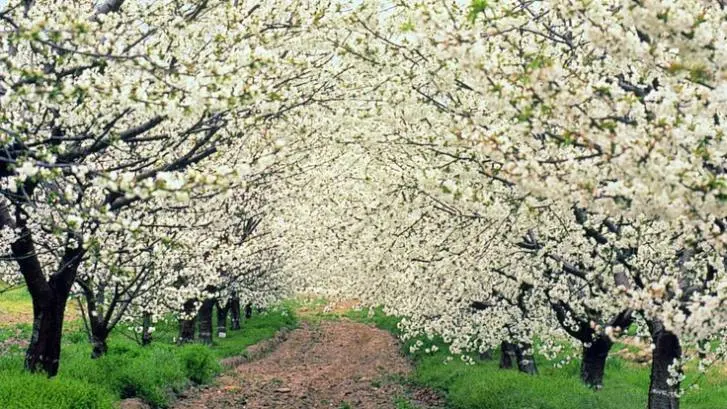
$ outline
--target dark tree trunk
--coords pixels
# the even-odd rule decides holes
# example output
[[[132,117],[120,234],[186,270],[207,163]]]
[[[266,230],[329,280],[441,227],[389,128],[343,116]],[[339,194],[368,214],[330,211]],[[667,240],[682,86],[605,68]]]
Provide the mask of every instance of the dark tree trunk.
[[[26,371],[35,372],[44,371],[50,378],[58,373],[64,316],[67,300],[83,254],[82,248],[66,248],[58,270],[46,281],[42,275],[42,271],[33,246],[30,234],[25,228],[24,233],[21,239],[12,245],[14,254],[25,254],[25,258],[18,261],[25,278],[32,299],[34,318],[31,339],[26,353],[25,364]]]
[[[479,359],[482,361],[488,361],[493,359],[492,352],[489,348],[488,350],[479,353]]]
[[[230,303],[231,321],[231,330],[238,330],[241,328],[240,321],[241,309],[240,302],[239,298],[235,296],[231,299]]]
[[[598,334],[594,331],[589,322],[579,317],[568,304],[561,301],[551,304],[562,327],[568,334],[584,344],[582,355],[581,370],[580,375],[583,382],[590,387],[597,389],[602,389],[606,362],[608,354],[613,343],[606,334]],[[633,312],[626,308],[610,321],[610,326],[622,330],[628,328],[633,321]],[[571,320],[576,322],[575,329]]]
[[[603,334],[598,336],[587,346],[584,345],[583,349],[581,367],[581,378],[586,385],[595,389],[601,389],[603,386],[603,381],[606,361],[612,344],[612,342],[608,336]]]
[[[152,324],[151,313],[144,312],[142,320],[142,335],[141,342],[142,346],[146,346],[151,344],[153,337],[150,329]]]
[[[500,368],[505,369],[512,369],[517,361],[517,354],[515,348],[517,347],[513,344],[508,342],[502,342],[501,347]]]
[[[58,373],[60,355],[63,321],[66,302],[67,297],[54,294],[50,297],[40,300],[33,297],[33,306],[34,318],[31,339],[26,352],[25,369],[31,372],[45,372],[50,378]]]
[[[518,345],[510,342],[502,342],[501,349],[500,368],[505,369],[510,369],[517,365],[519,371],[530,374],[537,374],[537,368],[533,356],[526,352],[531,349],[531,345],[527,344]]]
[[[98,309],[98,305],[103,305],[103,289],[95,296],[91,291],[88,283],[82,282],[80,287],[84,288],[87,307],[89,337],[92,347],[91,359],[96,359],[102,356],[108,351],[107,340],[110,331],[104,317]],[[98,300],[99,304],[95,304]]]
[[[224,307],[217,303],[217,332],[219,338],[225,338],[227,331],[227,317],[230,306],[229,301]]]
[[[661,322],[652,322],[650,325],[652,336],[652,340],[655,347],[653,354],[648,405],[648,409],[679,409],[679,399],[677,394],[680,387],[679,382],[669,386],[668,380],[670,379],[669,368],[676,360],[681,358],[681,347],[678,337],[674,334],[666,330]]]
[[[179,320],[180,331],[178,340],[178,344],[183,344],[193,342],[195,337],[195,326],[196,322],[195,307],[195,300],[187,300],[184,305],[184,317]]]
[[[212,335],[213,325],[212,314],[215,303],[215,299],[207,299],[202,302],[202,305],[198,313],[198,317],[199,337],[200,341],[204,344],[211,344],[213,339]]]
[[[93,345],[91,359],[95,359],[99,358],[107,353],[108,349],[107,342],[105,338],[98,338],[94,336],[91,341]]]
[[[519,345],[515,345],[515,349],[518,365],[519,371],[532,375],[534,375],[538,373],[537,367],[535,362],[534,357],[530,352],[532,348],[532,344],[523,344]]]
[[[104,355],[108,350],[107,342],[108,332],[105,326],[101,320],[97,318],[93,318],[91,321],[91,334],[90,339],[92,346],[92,353],[91,358],[96,359]]]
[[[246,319],[250,319],[252,315],[253,311],[252,305],[251,303],[247,303],[245,307],[245,317]]]

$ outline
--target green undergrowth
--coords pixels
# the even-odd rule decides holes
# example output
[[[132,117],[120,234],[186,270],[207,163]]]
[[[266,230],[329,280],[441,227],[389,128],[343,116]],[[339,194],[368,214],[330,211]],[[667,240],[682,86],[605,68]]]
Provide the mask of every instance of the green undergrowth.
[[[536,358],[540,374],[532,376],[513,370],[503,370],[499,368],[499,351],[493,351],[494,360],[474,359],[475,364],[468,364],[459,356],[452,356],[447,351],[447,345],[440,339],[430,339],[419,338],[402,343],[402,351],[413,360],[416,368],[409,381],[420,386],[430,387],[443,392],[451,409],[641,409],[646,407],[650,368],[612,355],[608,358],[603,390],[593,391],[579,381],[579,361],[574,360],[560,368],[555,367],[554,362],[540,357]],[[727,373],[715,367],[702,376],[688,371],[686,384],[697,384],[699,388],[688,391],[682,399],[682,407],[686,409],[719,409],[727,407]],[[381,309],[351,310],[342,314],[320,314],[321,319],[347,318],[372,325],[398,335],[398,317],[386,316]],[[399,409],[411,407],[408,402],[400,399],[395,402]],[[419,340],[422,344],[414,353],[409,349]],[[625,347],[616,345],[614,351]],[[436,352],[431,352],[432,346],[436,346]]]
[[[175,394],[192,385],[211,383],[220,371],[219,358],[244,354],[247,347],[271,337],[283,327],[294,327],[297,323],[291,309],[281,306],[254,315],[243,323],[241,331],[228,331],[225,339],[215,338],[212,346],[196,344],[178,346],[174,344],[178,328],[175,319],[157,323],[152,344],[143,348],[134,340],[131,332],[123,328],[116,330],[109,339],[109,349],[107,355],[95,360],[90,359],[91,348],[86,335],[80,328],[64,334],[60,370],[57,377],[49,379],[41,375],[32,375],[23,371],[24,344],[0,350],[0,409],[112,409],[120,399],[135,397],[140,398],[155,408],[167,408],[174,399]],[[0,343],[28,339],[30,328],[27,324],[0,328]]]

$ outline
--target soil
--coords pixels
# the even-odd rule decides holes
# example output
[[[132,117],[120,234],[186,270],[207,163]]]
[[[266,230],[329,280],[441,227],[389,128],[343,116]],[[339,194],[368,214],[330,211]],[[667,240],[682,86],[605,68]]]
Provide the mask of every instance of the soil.
[[[218,379],[217,385],[209,388],[187,392],[187,396],[176,403],[174,409],[220,409],[224,408],[257,409],[309,409],[330,408],[371,409],[396,408],[396,399],[404,399],[423,409],[444,407],[442,399],[433,391],[406,385],[402,382],[412,370],[411,363],[401,354],[399,344],[388,332],[362,324],[344,320],[315,323],[304,322],[300,328],[275,338],[275,345],[265,343],[248,352],[249,361],[244,358],[232,359],[222,362],[233,367]]]

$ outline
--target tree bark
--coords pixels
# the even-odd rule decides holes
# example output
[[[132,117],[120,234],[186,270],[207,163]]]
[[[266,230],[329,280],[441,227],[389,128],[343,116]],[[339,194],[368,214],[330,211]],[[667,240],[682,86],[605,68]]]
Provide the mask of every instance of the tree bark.
[[[150,329],[152,324],[151,313],[145,312],[142,319],[142,335],[141,342],[142,346],[146,346],[151,344],[153,337]]]
[[[517,355],[515,349],[516,346],[514,344],[507,342],[502,342],[501,346],[500,369],[512,369],[516,361],[517,363]]]
[[[527,374],[534,375],[538,373],[537,367],[535,362],[534,357],[530,352],[532,348],[532,344],[523,344],[519,345],[515,345],[515,349],[518,365],[519,371]]]
[[[12,215],[6,201],[1,201],[0,206],[0,227],[19,228],[19,236],[10,246],[13,257],[17,263],[31,297],[33,308],[33,328],[24,363],[25,369],[31,372],[45,372],[50,377],[57,375],[59,365],[62,331],[66,303],[84,253],[81,240],[69,233],[69,238],[75,238],[76,247],[65,247],[59,266],[47,281],[35,250],[32,234],[27,225],[27,221],[20,207],[15,205],[15,216]],[[33,186],[26,186],[25,191],[30,196]]]
[[[14,254],[21,252],[28,257],[18,261],[25,278],[32,299],[34,316],[33,329],[30,342],[26,352],[25,367],[29,372],[45,372],[50,378],[58,373],[64,316],[67,300],[83,254],[82,248],[66,248],[57,271],[46,281],[43,276],[29,232],[24,228],[23,237],[12,245]]]
[[[229,302],[224,306],[217,302],[217,332],[219,338],[225,338],[227,331],[227,318],[228,312],[230,308],[230,304]]]
[[[186,317],[179,319],[180,333],[179,332],[178,344],[183,344],[193,342],[195,337],[195,326],[196,322],[195,307],[195,300],[187,300],[184,305],[184,313]]]
[[[245,305],[245,319],[250,319],[252,315],[253,311],[251,302]]]
[[[215,299],[207,299],[202,302],[202,305],[198,313],[198,319],[199,337],[200,341],[204,344],[211,344],[213,339],[212,334],[213,327],[212,316],[213,310],[215,303]]]
[[[90,339],[92,346],[92,351],[91,358],[96,359],[104,355],[108,351],[107,340],[109,333],[101,319],[92,316],[90,321],[91,333]]]
[[[519,345],[509,342],[502,342],[501,349],[500,368],[505,369],[512,369],[516,364],[519,371],[529,374],[537,374],[537,367],[533,356],[527,352],[531,349],[531,344],[525,344]]]
[[[231,323],[231,330],[240,330],[241,327],[240,322],[241,309],[239,297],[234,296],[230,301]]]
[[[66,297],[53,294],[49,297],[42,299],[33,298],[33,308],[34,316],[32,333],[30,342],[26,352],[25,363],[25,369],[31,372],[45,372],[50,378],[57,374],[59,367],[63,320],[66,302]]]
[[[582,353],[581,372],[581,378],[586,385],[595,389],[601,389],[603,386],[603,381],[606,361],[611,347],[613,343],[607,335],[601,334],[596,337],[593,341],[588,344],[584,344]]]
[[[650,324],[652,336],[652,340],[655,347],[653,354],[652,365],[650,377],[650,386],[648,404],[648,409],[679,409],[679,399],[678,394],[680,386],[679,382],[669,385],[670,376],[669,367],[675,363],[675,360],[681,359],[681,347],[678,337],[674,334],[666,330],[661,322],[655,321]]]

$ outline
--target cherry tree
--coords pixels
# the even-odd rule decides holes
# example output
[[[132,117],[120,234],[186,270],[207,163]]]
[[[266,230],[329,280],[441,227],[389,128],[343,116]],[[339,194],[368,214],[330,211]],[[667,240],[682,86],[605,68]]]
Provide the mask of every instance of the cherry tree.
[[[43,370],[52,375],[57,373],[63,312],[78,271],[90,249],[104,244],[106,225],[122,225],[146,204],[154,203],[169,209],[219,180],[243,178],[245,169],[206,168],[204,173],[194,168],[228,149],[238,149],[245,140],[254,139],[256,147],[266,144],[271,152],[277,149],[266,131],[270,124],[295,108],[312,102],[313,97],[326,89],[325,50],[314,52],[304,39],[318,9],[315,3],[297,3],[282,7],[263,2],[234,5],[227,2],[135,2],[108,1],[95,7],[76,3],[33,2],[11,3],[1,12],[3,47],[9,57],[3,59],[1,128],[5,143],[2,177],[2,223],[12,255],[19,267],[34,302],[34,332],[25,362],[29,370]]]

